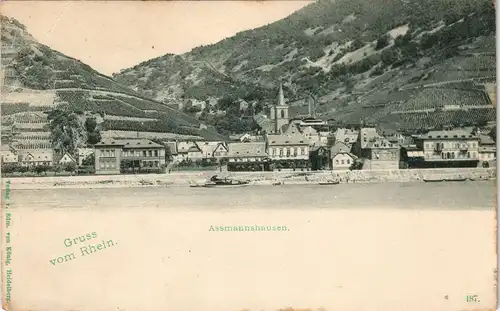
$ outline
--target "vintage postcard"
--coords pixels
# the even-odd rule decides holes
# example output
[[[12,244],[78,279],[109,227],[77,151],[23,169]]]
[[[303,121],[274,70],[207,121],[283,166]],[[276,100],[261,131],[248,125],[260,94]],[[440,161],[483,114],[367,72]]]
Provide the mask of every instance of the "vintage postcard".
[[[4,311],[422,311],[497,310],[496,130],[496,4],[491,0],[320,0],[302,1],[1,1],[1,63],[2,301]]]

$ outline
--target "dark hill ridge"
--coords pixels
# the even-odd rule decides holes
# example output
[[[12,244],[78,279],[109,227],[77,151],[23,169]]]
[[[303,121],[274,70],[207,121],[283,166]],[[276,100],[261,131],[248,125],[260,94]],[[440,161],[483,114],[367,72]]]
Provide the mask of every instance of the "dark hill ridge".
[[[375,112],[384,113],[384,104],[391,103],[383,98],[395,90],[421,86],[468,82],[482,83],[495,81],[495,16],[491,0],[420,0],[416,1],[398,0],[320,0],[298,11],[284,19],[257,29],[245,31],[210,46],[202,46],[182,55],[167,55],[147,61],[114,75],[116,80],[148,96],[167,101],[177,98],[190,98],[205,100],[211,97],[226,100],[242,99],[274,102],[278,82],[284,82],[285,96],[291,100],[303,97],[308,92],[318,95],[320,106],[318,110],[329,118],[340,119],[354,114],[357,118],[368,117]],[[379,108],[373,111],[363,112],[361,105],[370,104],[373,97],[378,97]],[[446,125],[438,120],[432,124],[439,126]],[[489,120],[492,114],[489,110],[484,117]],[[481,95],[476,99],[481,101]]]
[[[2,91],[10,94],[37,92],[53,93],[55,104],[62,102],[69,103],[71,108],[77,111],[85,111],[113,116],[112,120],[104,120],[104,129],[137,131],[164,132],[187,135],[200,136],[207,139],[220,139],[225,138],[210,127],[205,128],[200,121],[161,102],[146,97],[118,83],[111,78],[94,70],[89,66],[75,59],[58,52],[36,41],[27,31],[26,27],[14,19],[1,16],[2,30],[1,34],[2,44],[2,69],[6,72]],[[11,112],[18,112],[18,103],[4,103],[2,105],[2,116]],[[27,105],[22,105],[23,109],[36,110],[41,108]]]

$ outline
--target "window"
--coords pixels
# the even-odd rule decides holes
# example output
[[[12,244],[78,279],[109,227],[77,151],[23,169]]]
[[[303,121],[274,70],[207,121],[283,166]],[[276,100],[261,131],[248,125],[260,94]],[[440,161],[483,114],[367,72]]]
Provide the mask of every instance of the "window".
[[[287,157],[290,157],[291,151],[289,147],[288,149],[287,147],[286,152]]]
[[[282,157],[283,155],[283,150],[281,147],[279,151],[279,156]]]
[[[350,159],[347,159],[347,164],[350,164]]]
[[[341,160],[341,164],[344,164],[344,160]]]
[[[305,155],[305,148],[303,147],[301,147],[301,155]]]
[[[339,164],[339,160],[336,160],[336,164]]]
[[[471,155],[470,152],[467,152],[467,158],[470,158]]]
[[[472,148],[475,148],[476,146],[476,144],[474,143],[472,143]]]
[[[152,150],[149,150],[148,154],[150,158],[151,157],[153,156]]]
[[[157,157],[158,157],[158,150],[154,150],[154,156]]]
[[[455,157],[455,152],[452,152],[451,154],[451,158],[454,159]]]
[[[293,148],[293,156],[297,156],[297,152],[298,154],[297,149],[297,148]]]
[[[142,156],[145,157],[147,156],[147,152],[145,151],[146,150],[142,151]]]
[[[276,154],[276,149],[274,148],[272,148],[272,156],[275,156]]]
[[[285,118],[285,111],[283,110],[281,110],[281,117],[282,119]]]
[[[159,161],[155,161],[154,164],[155,162],[155,167],[159,167]]]

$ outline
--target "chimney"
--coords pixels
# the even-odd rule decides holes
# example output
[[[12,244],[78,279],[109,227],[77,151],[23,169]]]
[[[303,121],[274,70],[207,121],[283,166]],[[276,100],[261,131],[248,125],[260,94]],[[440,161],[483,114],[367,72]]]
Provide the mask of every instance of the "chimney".
[[[285,100],[282,87],[282,84],[280,84],[278,99],[278,105],[280,106],[285,105]]]

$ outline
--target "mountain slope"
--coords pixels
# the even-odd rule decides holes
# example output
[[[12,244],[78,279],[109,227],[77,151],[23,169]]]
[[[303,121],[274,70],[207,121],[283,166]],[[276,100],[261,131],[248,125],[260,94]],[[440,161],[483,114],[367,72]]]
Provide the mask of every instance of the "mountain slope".
[[[69,103],[72,110],[100,114],[103,121],[102,127],[107,130],[119,130],[161,132],[165,132],[188,135],[201,136],[208,139],[219,139],[224,138],[211,128],[207,128],[196,119],[164,104],[141,95],[127,87],[120,85],[111,78],[101,74],[82,62],[62,54],[36,41],[28,32],[25,26],[13,19],[1,15],[2,63],[2,68],[5,74],[2,86],[2,115],[28,110],[46,110],[59,103]]]
[[[338,119],[370,102],[372,96],[384,97],[386,93],[410,84],[469,80],[483,83],[495,81],[495,17],[492,2],[488,0],[420,0],[416,1],[400,0],[320,0],[275,23],[256,29],[243,32],[210,46],[202,46],[182,55],[167,55],[145,62],[114,75],[115,79],[137,91],[163,101],[191,98],[205,100],[212,97],[220,99],[241,99],[273,102],[279,81],[284,83],[286,96],[291,99],[304,97],[308,93],[317,94],[321,106],[319,110],[332,118]],[[358,112],[357,117],[369,116],[373,113]]]

